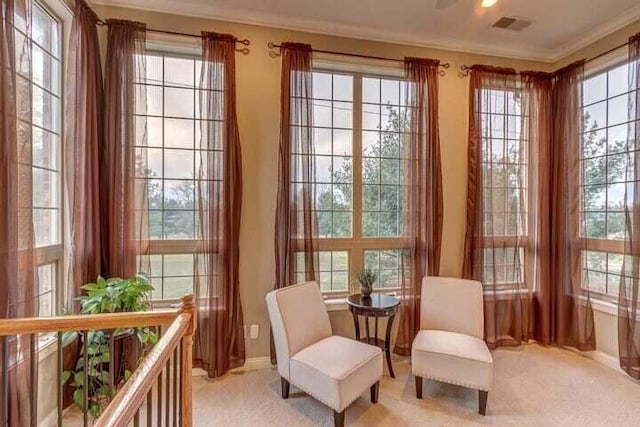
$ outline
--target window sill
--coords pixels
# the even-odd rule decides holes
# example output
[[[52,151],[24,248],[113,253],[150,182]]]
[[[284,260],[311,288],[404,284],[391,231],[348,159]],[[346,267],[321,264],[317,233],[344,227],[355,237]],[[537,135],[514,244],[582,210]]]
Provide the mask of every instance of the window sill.
[[[48,334],[48,336],[39,339],[38,346],[38,360],[41,362],[52,355],[56,353],[57,349],[57,339],[56,334]]]
[[[618,308],[617,305],[611,302],[591,298],[592,308],[597,311],[611,315],[617,316],[618,312]]]
[[[324,302],[328,312],[344,311],[348,311],[348,306],[346,302],[346,298],[328,298],[324,300]]]

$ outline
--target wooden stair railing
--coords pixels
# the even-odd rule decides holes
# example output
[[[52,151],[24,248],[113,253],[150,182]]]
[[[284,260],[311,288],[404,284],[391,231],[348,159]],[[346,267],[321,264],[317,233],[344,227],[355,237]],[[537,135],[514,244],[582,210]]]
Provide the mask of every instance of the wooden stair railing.
[[[93,424],[96,427],[123,427],[132,424],[137,427],[141,424],[141,408],[146,405],[145,426],[171,426],[192,427],[192,357],[193,335],[197,326],[196,310],[193,295],[183,296],[179,310],[165,310],[145,312],[63,316],[44,318],[3,319],[0,325],[1,352],[6,355],[12,337],[28,335],[34,344],[38,333],[57,333],[57,426],[63,426],[63,388],[62,373],[63,369],[62,344],[64,331],[80,331],[86,343],[88,331],[97,330],[113,330],[125,328],[156,327],[159,332],[166,328],[160,338]],[[0,409],[0,427],[8,427],[8,395],[3,391]],[[2,357],[2,383],[2,391],[8,390],[9,367],[6,357]],[[36,391],[31,387],[31,395],[35,405],[31,412],[31,425],[36,427],[38,418]],[[87,393],[83,393],[83,426],[89,426]],[[36,357],[33,351],[30,358],[31,372],[35,372]],[[86,391],[89,382],[86,368],[83,377]],[[87,346],[83,346],[85,350],[81,356],[87,365]],[[113,333],[109,344],[111,356],[113,354]],[[111,369],[111,386],[114,386],[113,369]],[[163,373],[166,387],[163,394]],[[155,384],[156,398],[152,398]]]

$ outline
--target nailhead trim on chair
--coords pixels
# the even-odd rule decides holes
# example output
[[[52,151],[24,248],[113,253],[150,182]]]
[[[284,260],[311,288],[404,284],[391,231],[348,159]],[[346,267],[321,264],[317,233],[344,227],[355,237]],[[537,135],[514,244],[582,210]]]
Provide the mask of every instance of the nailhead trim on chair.
[[[461,386],[469,388],[476,389],[489,392],[492,388],[485,388],[485,387],[472,384],[453,381],[449,379],[442,378],[434,376],[430,374],[413,372],[414,376],[422,377],[428,379],[439,381],[447,383]]]
[[[359,395],[357,396],[351,401],[342,408],[342,410],[335,408],[330,404],[312,392],[305,389],[299,386],[294,383],[290,383],[312,397],[324,404],[326,406],[339,412],[342,412],[356,400],[361,396]],[[381,376],[379,379],[370,384],[367,388],[368,389],[369,388],[378,382],[383,378]]]

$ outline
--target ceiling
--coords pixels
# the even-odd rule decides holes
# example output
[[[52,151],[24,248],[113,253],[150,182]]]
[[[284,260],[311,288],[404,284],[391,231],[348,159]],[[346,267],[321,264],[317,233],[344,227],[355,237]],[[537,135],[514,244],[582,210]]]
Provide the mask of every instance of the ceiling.
[[[443,9],[435,8],[436,0],[180,0],[94,0],[95,3],[116,5],[170,13],[210,18],[372,40],[393,42],[471,52],[546,61],[555,61],[640,18],[640,2],[636,0],[498,0],[497,5],[487,9],[480,7],[480,0],[447,0],[454,5]],[[490,28],[491,24],[504,16],[522,18],[533,22],[530,26],[519,32]]]

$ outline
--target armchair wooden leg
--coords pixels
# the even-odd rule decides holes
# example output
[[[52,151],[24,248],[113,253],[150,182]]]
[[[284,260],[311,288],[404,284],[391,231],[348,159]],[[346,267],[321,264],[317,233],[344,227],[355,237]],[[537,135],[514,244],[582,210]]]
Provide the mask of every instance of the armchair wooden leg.
[[[418,399],[422,399],[423,391],[423,377],[417,376],[415,376],[416,398],[417,397]]]
[[[488,396],[488,391],[479,390],[479,412],[482,416],[486,415],[486,411]]]
[[[283,399],[287,399],[289,396],[290,389],[290,385],[289,381],[288,381],[282,377],[281,378],[281,391],[282,397]]]
[[[338,412],[334,410],[334,427],[344,427],[345,421],[345,410],[341,411],[343,412]]]
[[[371,403],[375,404],[378,403],[379,389],[379,382],[376,382],[375,384],[370,387],[370,389]]]

